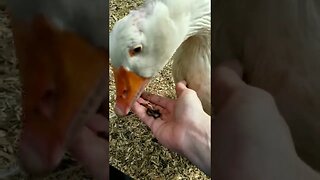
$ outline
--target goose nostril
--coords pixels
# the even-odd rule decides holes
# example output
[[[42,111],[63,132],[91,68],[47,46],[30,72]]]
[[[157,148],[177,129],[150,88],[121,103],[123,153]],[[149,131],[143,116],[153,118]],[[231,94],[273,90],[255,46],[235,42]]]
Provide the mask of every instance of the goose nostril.
[[[121,96],[123,99],[127,98],[128,94],[128,90],[126,89],[125,88],[122,92]]]
[[[34,112],[37,114],[45,116],[48,120],[49,119],[53,118],[53,114],[55,110],[56,96],[57,96],[55,92],[55,91],[50,89],[45,92],[41,98],[41,99],[37,106],[35,107]]]

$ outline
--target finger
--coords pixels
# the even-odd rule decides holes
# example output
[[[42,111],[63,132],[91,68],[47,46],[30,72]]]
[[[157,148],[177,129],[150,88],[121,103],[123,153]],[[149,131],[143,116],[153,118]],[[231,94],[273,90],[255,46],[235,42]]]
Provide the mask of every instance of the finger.
[[[222,67],[226,67],[232,70],[238,75],[239,75],[240,78],[242,78],[243,74],[243,69],[239,61],[239,60],[234,59],[232,60],[227,60],[222,62],[219,66]]]
[[[160,118],[159,119],[155,119],[151,116],[149,116],[146,112],[146,108],[138,103],[139,102],[135,102],[133,105],[132,111],[138,116],[140,120],[148,126],[151,130],[152,131],[156,130],[164,121]]]
[[[214,71],[215,71],[213,75],[213,90],[212,88],[213,94],[214,99],[213,101],[214,109],[217,113],[221,107],[236,90],[245,86],[245,84],[242,79],[242,68],[239,62],[235,60],[231,60],[233,61],[227,61],[218,66]]]
[[[146,100],[141,97],[137,99],[137,102],[140,104],[145,104],[150,102]]]
[[[96,135],[106,140],[109,140],[109,126],[107,118],[100,114],[94,114],[86,123],[86,127],[88,128],[95,133],[96,133]]]
[[[108,132],[108,122],[107,118],[106,118],[103,116],[99,114],[95,114],[97,115],[93,115],[93,117],[89,119],[86,123],[86,126],[94,132],[99,132],[103,131]]]
[[[147,108],[141,104],[152,104],[152,107],[158,110],[162,113],[166,113],[170,112],[166,109],[168,107],[164,108],[156,104],[151,103],[151,102],[146,100],[142,98],[138,98],[137,101],[140,105],[141,106],[145,107],[146,110]]]
[[[158,105],[152,104],[151,102],[147,101],[142,98],[138,98],[137,101],[139,105],[135,105],[139,107],[134,107],[136,108],[140,108],[139,106],[143,106],[141,108],[143,108],[145,113],[146,113],[147,109],[146,107],[141,104],[146,104],[151,103],[153,108],[158,110],[160,111],[162,120],[166,120],[167,119],[163,117],[167,117],[166,115],[170,114],[170,110],[169,109],[165,109],[169,107],[164,108]]]
[[[94,179],[98,179],[100,180],[107,179],[109,175],[108,151],[108,145],[107,141],[100,138],[96,136],[97,135],[88,128],[84,127],[79,133],[68,147],[68,149],[71,153],[92,175]]]
[[[213,87],[215,87],[217,86],[222,88],[231,89],[240,85],[243,85],[244,83],[242,80],[242,76],[243,72],[242,68],[240,64],[237,60],[230,60],[222,63],[214,70],[213,79],[213,85],[217,85]]]
[[[144,92],[141,97],[148,101],[149,101],[154,104],[166,109],[167,109],[171,108],[174,101],[175,100],[173,100],[169,98],[164,97],[152,94]]]
[[[133,105],[132,109],[133,113],[137,115],[141,121],[145,123],[148,127],[150,127],[152,122],[154,121],[154,118],[146,114],[146,108],[137,102],[136,101]]]
[[[183,81],[178,82],[176,85],[176,91],[177,97],[179,97],[183,91],[187,89],[186,85],[187,85],[186,81],[183,80]]]

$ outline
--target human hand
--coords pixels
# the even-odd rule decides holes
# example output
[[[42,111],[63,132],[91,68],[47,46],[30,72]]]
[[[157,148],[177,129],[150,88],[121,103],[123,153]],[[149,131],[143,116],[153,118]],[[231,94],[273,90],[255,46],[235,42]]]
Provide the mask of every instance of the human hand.
[[[92,118],[88,120],[85,126],[83,126],[75,136],[71,144],[68,145],[68,149],[73,156],[84,166],[93,177],[94,179],[101,180],[105,180],[109,178],[109,170],[108,141],[107,137],[108,133],[108,121],[103,115],[95,114]]]
[[[179,82],[176,86],[177,99],[171,99],[151,94],[144,93],[134,104],[132,110],[151,130],[160,143],[169,149],[184,155],[192,162],[208,174],[210,174],[210,165],[211,157],[210,153],[211,149],[211,145],[210,116],[205,113],[203,109],[200,101],[195,91],[187,88],[185,82]],[[143,104],[150,102],[155,108],[160,110],[161,116],[155,120],[152,116],[148,116],[146,112],[147,108],[141,104]],[[202,156],[196,155],[200,153]]]
[[[213,122],[213,168],[214,174],[213,178],[220,179],[235,179],[239,180],[243,179],[247,180],[254,179],[315,179],[319,178],[317,173],[300,160],[296,153],[289,129],[285,121],[278,110],[275,102],[272,96],[264,90],[246,84],[242,79],[242,69],[238,62],[234,61],[230,61],[215,69],[213,80],[214,108],[214,113],[216,116]]]

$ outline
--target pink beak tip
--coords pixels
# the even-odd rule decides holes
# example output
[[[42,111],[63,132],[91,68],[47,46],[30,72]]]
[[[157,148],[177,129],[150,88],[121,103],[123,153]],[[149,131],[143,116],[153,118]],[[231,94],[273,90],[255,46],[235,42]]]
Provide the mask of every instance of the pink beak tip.
[[[129,113],[130,109],[128,108],[124,109],[126,108],[121,108],[117,105],[115,105],[115,109],[114,107],[116,115],[121,116],[119,117],[124,117],[125,116]]]

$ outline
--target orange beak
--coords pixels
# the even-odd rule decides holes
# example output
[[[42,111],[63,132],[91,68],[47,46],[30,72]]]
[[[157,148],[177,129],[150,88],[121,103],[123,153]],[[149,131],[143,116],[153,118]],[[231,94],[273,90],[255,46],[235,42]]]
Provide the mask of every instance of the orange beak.
[[[22,167],[30,173],[39,174],[43,174],[52,170],[60,161],[64,153],[66,145],[72,140],[72,136],[82,127],[89,115],[96,111],[104,98],[106,98],[108,58],[107,50],[97,48],[92,45],[74,33],[63,31],[52,26],[48,20],[39,16],[31,22],[23,22],[12,19],[12,24],[16,51],[19,62],[21,81],[23,86],[22,103],[23,112],[22,116],[23,126],[20,143],[20,150],[19,154]]]
[[[119,69],[113,68],[114,76],[115,76],[116,90],[116,96],[115,113],[120,116],[124,116],[128,114],[134,102],[139,98],[145,87],[148,83],[150,79],[148,78],[144,78],[132,72],[128,71],[124,68],[121,66]]]

